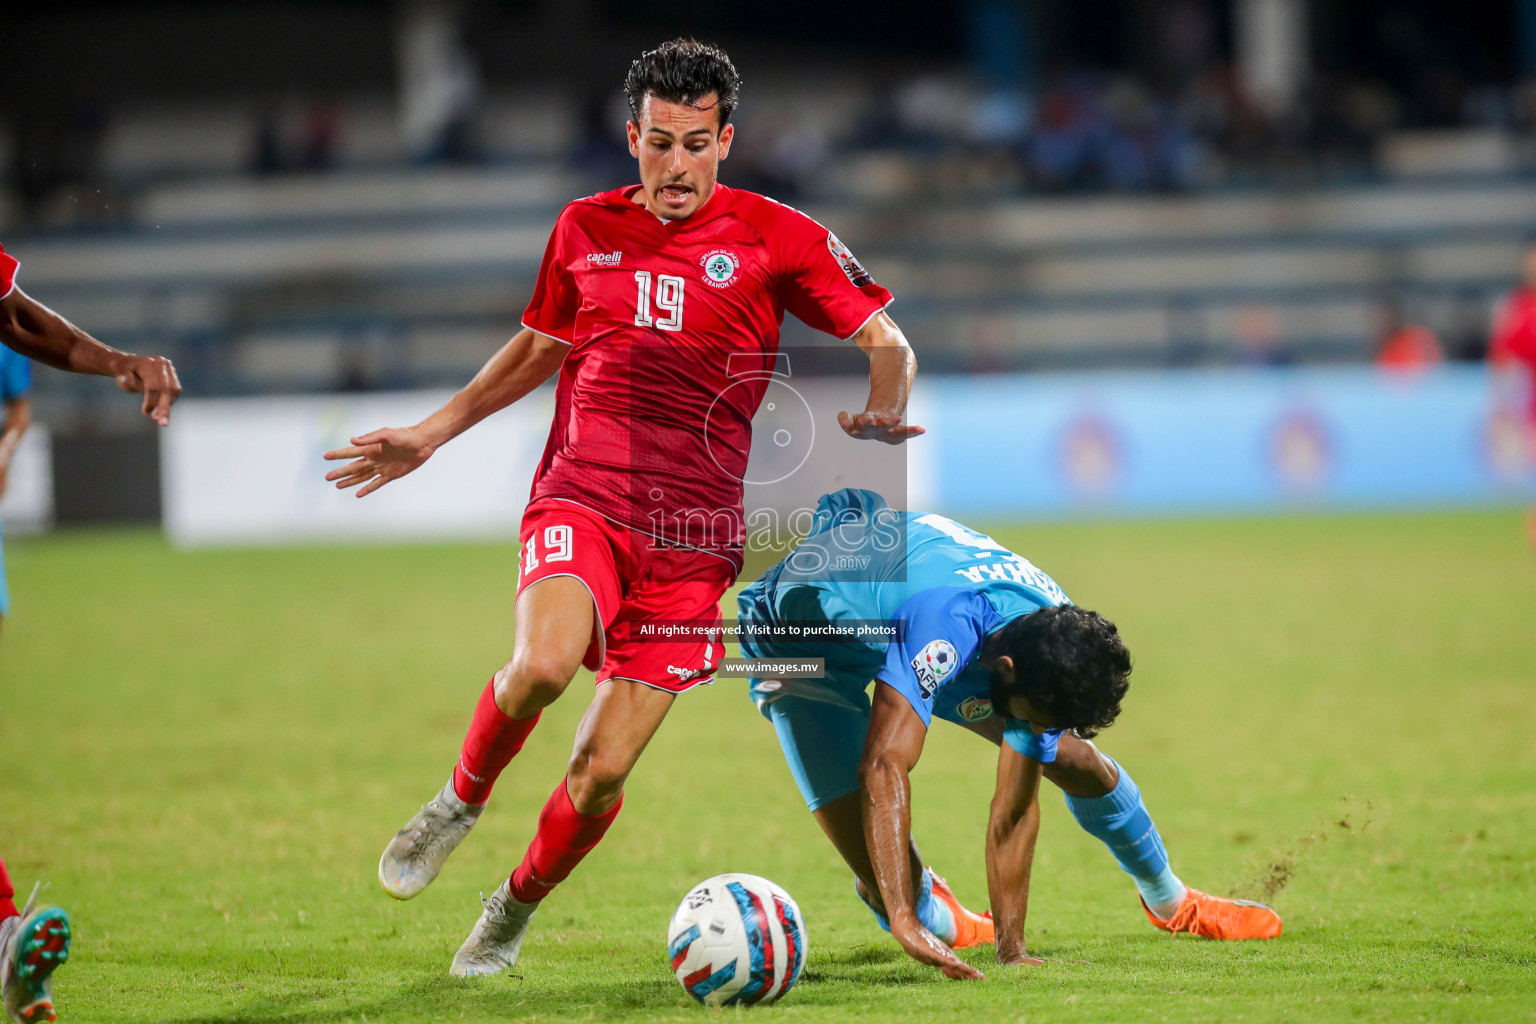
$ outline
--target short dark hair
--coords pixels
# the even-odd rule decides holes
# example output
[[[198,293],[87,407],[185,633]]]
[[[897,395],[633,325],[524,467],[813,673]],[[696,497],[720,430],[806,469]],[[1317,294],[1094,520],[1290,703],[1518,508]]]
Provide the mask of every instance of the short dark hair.
[[[668,102],[692,105],[709,94],[716,94],[720,129],[725,126],[738,102],[741,80],[728,55],[719,47],[690,38],[677,38],[644,53],[631,64],[624,86],[633,121],[639,125],[645,95],[649,94]]]
[[[1014,682],[1006,685],[993,676],[993,706],[1001,714],[1014,697],[1021,696],[1054,725],[1088,738],[1112,724],[1121,711],[1120,703],[1128,689],[1132,661],[1114,623],[1095,612],[1069,605],[1041,609],[1012,621],[987,639],[984,656],[1009,655],[1014,665]]]

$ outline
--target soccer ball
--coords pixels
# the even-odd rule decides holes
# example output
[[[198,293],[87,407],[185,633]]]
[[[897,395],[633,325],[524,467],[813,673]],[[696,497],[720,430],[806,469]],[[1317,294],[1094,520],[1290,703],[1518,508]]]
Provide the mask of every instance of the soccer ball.
[[[711,1006],[774,1002],[796,983],[805,962],[807,941],[800,909],[786,891],[769,880],[749,874],[731,873],[715,876],[694,887],[683,900],[670,922],[667,943],[671,966],[684,989],[700,1003]]]

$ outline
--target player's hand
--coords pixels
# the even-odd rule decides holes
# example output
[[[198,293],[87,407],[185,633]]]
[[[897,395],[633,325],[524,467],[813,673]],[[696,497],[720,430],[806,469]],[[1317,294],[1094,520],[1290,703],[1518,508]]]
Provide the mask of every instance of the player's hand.
[[[1031,955],[1022,948],[1015,951],[1006,951],[1000,948],[997,953],[997,958],[1000,964],[1007,966],[1040,966],[1044,964],[1045,960]]]
[[[339,490],[363,484],[356,497],[364,497],[393,480],[402,477],[422,465],[437,449],[418,428],[388,428],[351,438],[351,445],[326,452],[324,458],[331,461],[355,460],[326,474],[325,480],[334,482]]]
[[[6,492],[8,480],[9,463],[6,461],[0,461],[0,497],[3,497]]]
[[[115,376],[118,386],[126,392],[143,394],[142,411],[161,426],[168,426],[171,406],[181,394],[182,388],[171,360],[161,356],[129,356],[124,366]]]
[[[893,933],[905,951],[917,961],[939,968],[948,978],[959,980],[977,980],[985,977],[982,972],[960,960],[950,948],[929,930],[919,925],[897,930],[893,924]]]
[[[889,444],[899,444],[908,439],[926,433],[925,428],[914,425],[903,425],[899,414],[866,411],[856,414],[844,411],[838,414],[839,425],[852,438],[864,440],[877,440]]]

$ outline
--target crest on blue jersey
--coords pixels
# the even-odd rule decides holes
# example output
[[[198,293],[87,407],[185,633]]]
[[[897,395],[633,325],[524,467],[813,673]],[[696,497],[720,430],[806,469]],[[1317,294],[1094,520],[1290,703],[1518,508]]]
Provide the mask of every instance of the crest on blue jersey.
[[[993,706],[990,699],[971,696],[957,704],[956,711],[961,718],[969,722],[975,722],[984,720],[993,714]]]
[[[957,670],[959,659],[955,648],[948,640],[936,639],[927,644],[911,661],[923,698],[930,699],[935,691]]]

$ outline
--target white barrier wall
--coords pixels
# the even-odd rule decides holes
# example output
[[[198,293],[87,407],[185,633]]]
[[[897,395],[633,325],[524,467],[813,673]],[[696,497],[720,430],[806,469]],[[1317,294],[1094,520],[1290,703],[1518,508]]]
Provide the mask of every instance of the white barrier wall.
[[[553,389],[544,389],[485,421],[438,451],[421,469],[361,500],[323,480],[326,472],[338,464],[323,461],[323,453],[375,428],[413,425],[440,406],[452,392],[185,401],[178,403],[171,427],[162,434],[162,488],[167,535],[178,545],[287,543],[295,541],[364,542],[381,540],[515,537],[534,471],[543,452],[553,407]]]
[[[421,469],[361,500],[323,481],[325,473],[339,464],[324,462],[322,453],[374,428],[415,424],[446,401],[452,392],[184,401],[177,404],[171,428],[162,433],[163,512],[168,535],[178,545],[252,544],[515,537],[553,415],[553,388],[545,388],[478,425],[439,450]],[[814,510],[819,494],[845,486],[869,487],[905,505],[910,450],[850,439],[837,428],[837,411],[862,409],[869,389],[865,377],[800,380],[779,374],[768,391],[757,416],[746,498],[748,507],[779,510],[783,522],[792,509]]]
[[[929,435],[901,448],[850,440],[836,430],[836,410],[860,408],[868,388],[862,378],[776,381],[759,411],[748,478],[747,508],[813,508],[818,494],[846,486],[874,488],[899,505],[1004,522],[1089,516],[1197,515],[1363,508],[1396,509],[1514,504],[1536,498],[1536,468],[1527,455],[1527,430],[1518,396],[1500,395],[1482,368],[1448,368],[1412,377],[1384,375],[1367,368],[925,377],[914,394],[910,420],[928,428]],[[446,400],[448,392],[352,397],[271,398],[180,403],[162,444],[164,507],[168,534],[179,544],[514,537],[552,415],[553,391],[546,388],[443,447],[421,470],[361,501],[326,484],[323,452],[375,427],[414,424]]]
[[[52,525],[54,515],[52,470],[50,437],[47,428],[34,423],[24,436],[10,467],[5,493],[0,498],[0,530],[9,535],[44,531]]]

